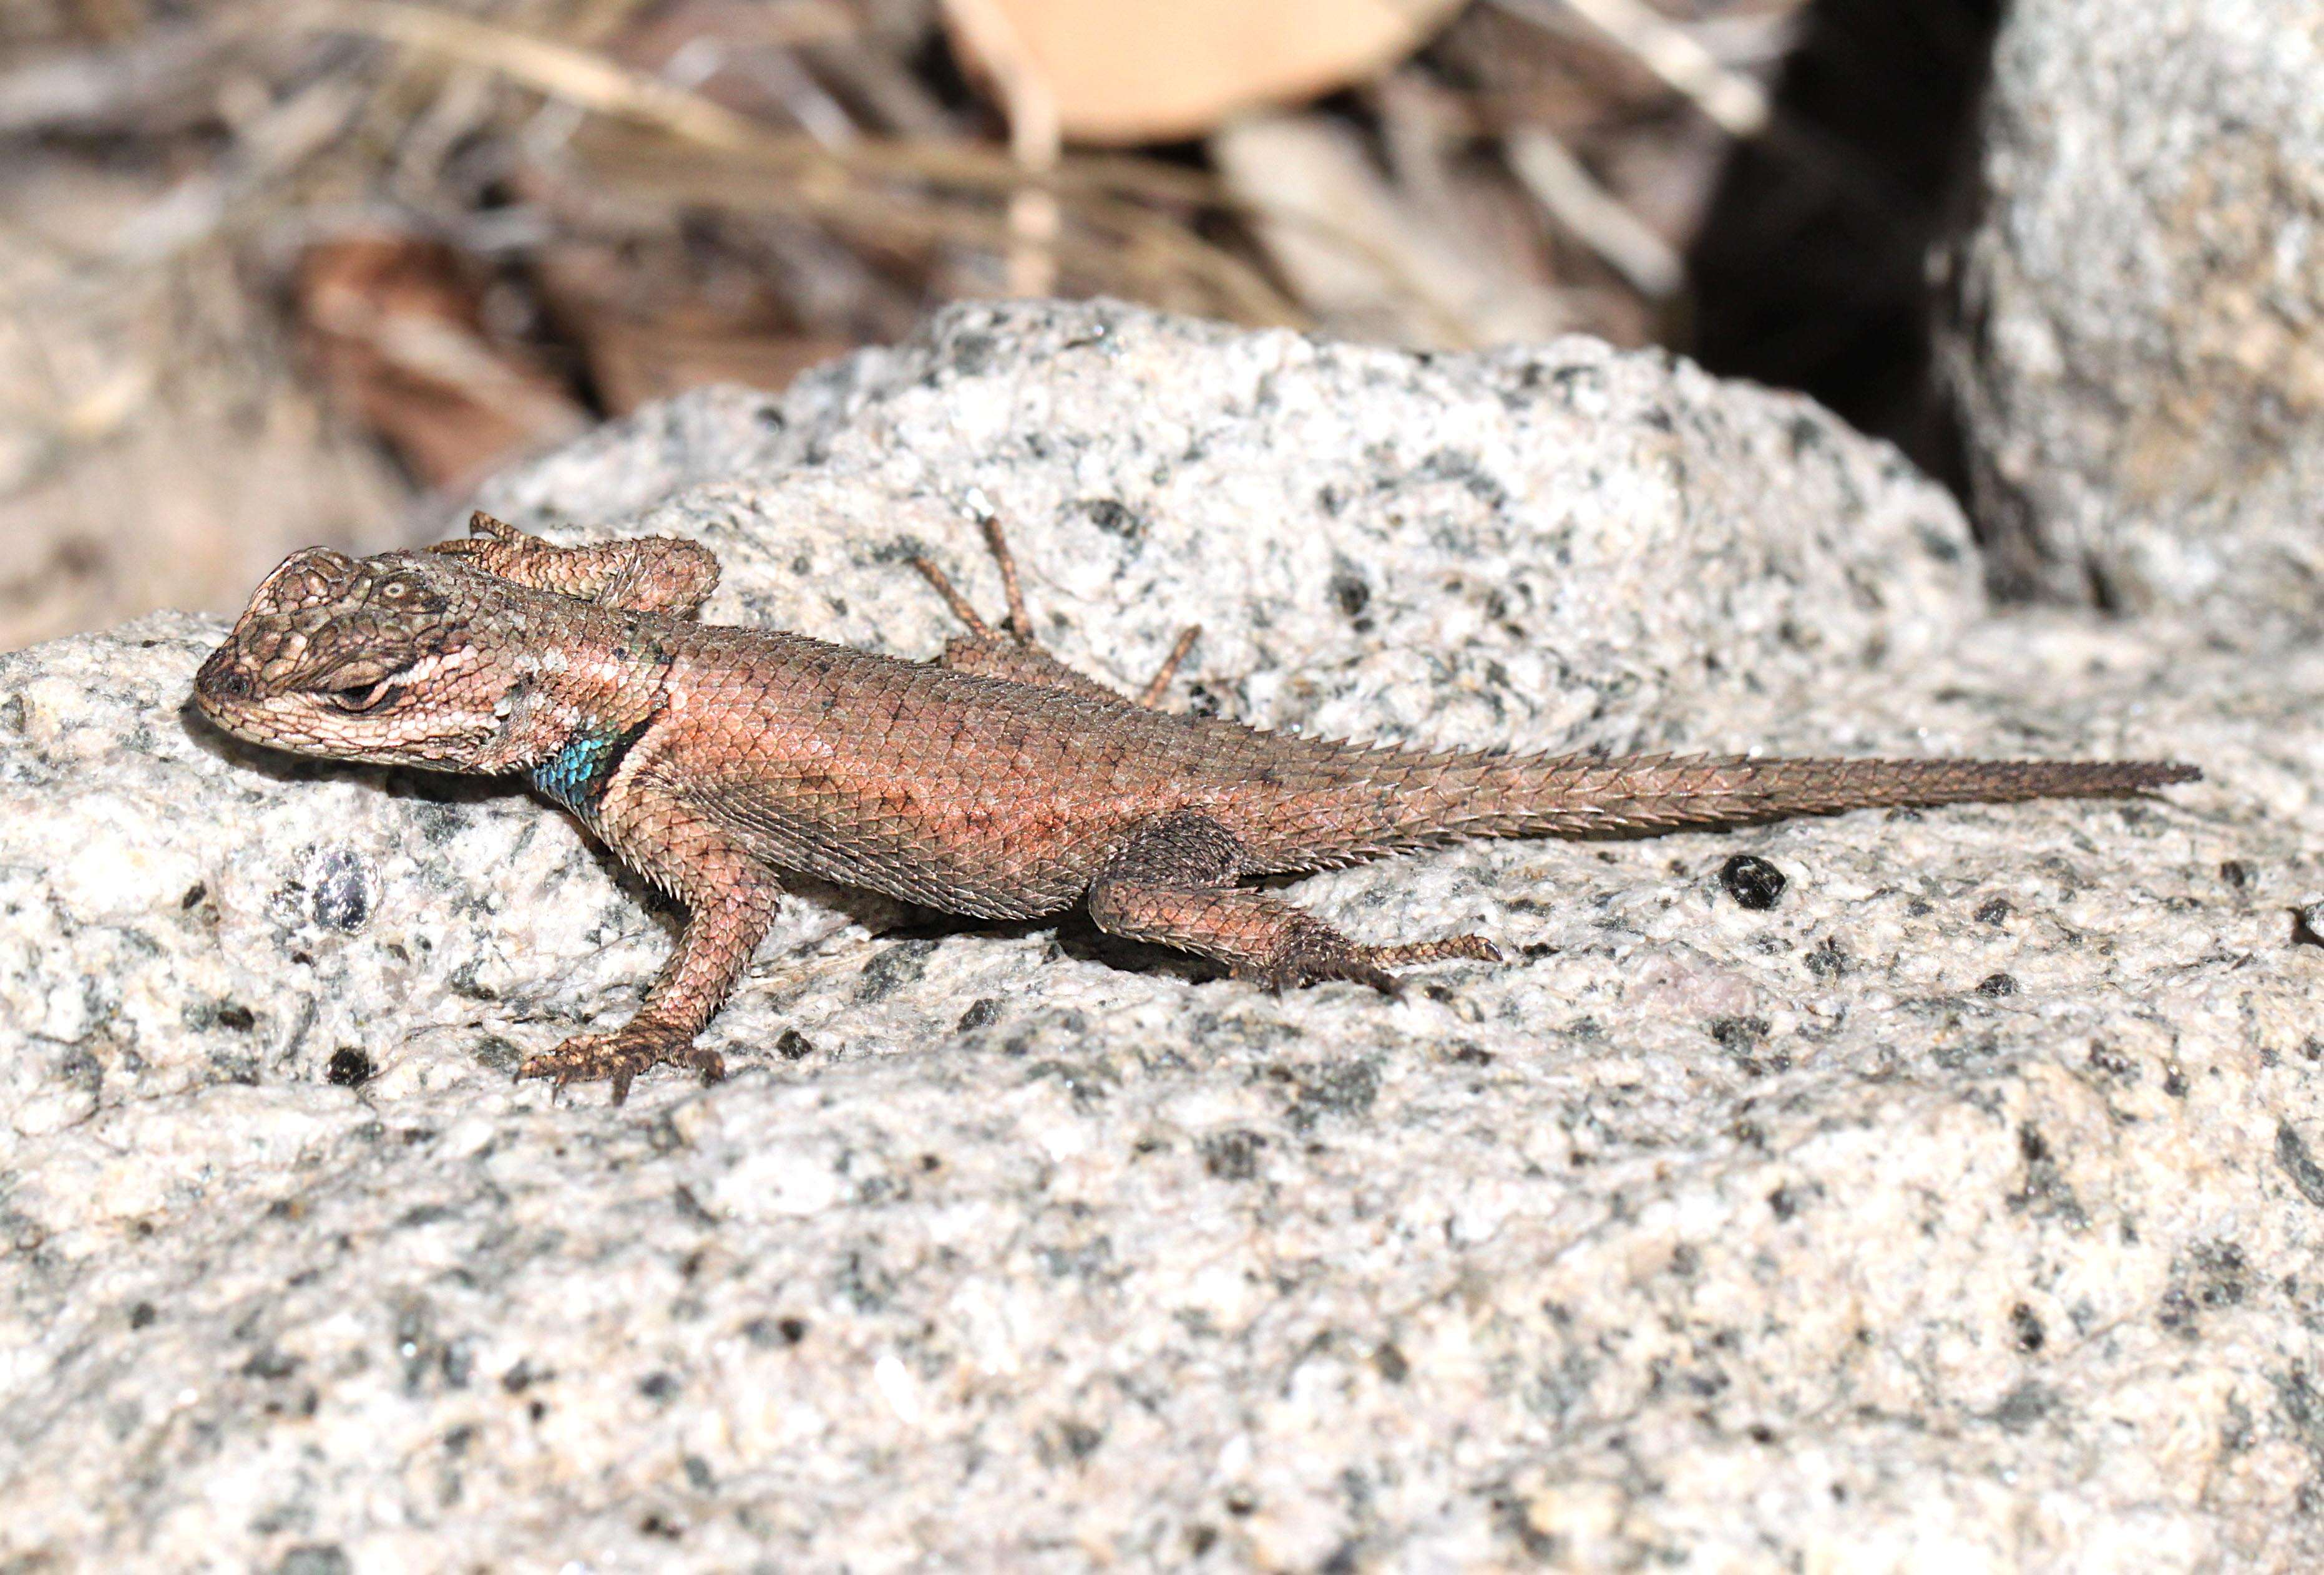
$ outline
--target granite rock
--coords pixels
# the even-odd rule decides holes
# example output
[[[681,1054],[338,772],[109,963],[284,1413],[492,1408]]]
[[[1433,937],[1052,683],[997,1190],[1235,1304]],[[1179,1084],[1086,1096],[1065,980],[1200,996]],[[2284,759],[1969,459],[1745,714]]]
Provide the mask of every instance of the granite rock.
[[[1993,547],[1995,580],[2005,589],[2128,609],[2168,603],[2210,608],[2218,626],[2237,630],[2261,619],[2314,630],[2324,579],[2324,538],[2313,505],[2324,484],[2324,13],[2306,0],[2155,0],[2130,14],[2111,0],[2020,0],[2001,28],[1986,121],[1983,216],[1954,260],[1956,308],[1944,357],[1966,426],[1975,509]]]
[[[904,554],[926,546],[993,599],[964,510],[990,505],[1012,523],[1045,634],[1092,671],[1134,677],[1199,619],[1186,701],[1297,728],[1471,743],[2180,755],[2211,778],[2151,801],[1883,814],[1636,842],[1481,845],[1318,877],[1296,895],[1365,938],[1485,931],[1513,961],[1434,969],[1400,1001],[1333,985],[1278,997],[1065,924],[966,925],[805,889],[711,1034],[730,1081],[644,1080],[627,1103],[509,1081],[517,1056],[629,1009],[668,945],[669,917],[558,814],[496,785],[290,760],[223,740],[186,712],[187,681],[220,622],[173,614],[0,657],[0,1557],[26,1568],[1420,1568],[2296,1567],[2324,1556],[2310,1506],[2324,1485],[2324,1047],[2314,1025],[2324,865],[2301,833],[2324,771],[2324,656],[2252,662],[2194,629],[1986,612],[1963,523],[1939,491],[1804,402],[1588,343],[1441,359],[1196,327],[1111,307],[955,308],[913,343],[833,366],[788,396],[692,395],[501,481],[487,502],[525,520],[697,534],[729,563],[712,618],[772,622],[917,657],[948,631]]]

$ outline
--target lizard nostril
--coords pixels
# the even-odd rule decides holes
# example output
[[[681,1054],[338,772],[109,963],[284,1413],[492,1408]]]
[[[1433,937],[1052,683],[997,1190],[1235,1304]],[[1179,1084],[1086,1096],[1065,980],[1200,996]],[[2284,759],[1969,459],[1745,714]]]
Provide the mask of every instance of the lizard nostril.
[[[229,669],[202,674],[200,687],[213,697],[228,700],[246,699],[252,692],[252,684],[246,675]]]

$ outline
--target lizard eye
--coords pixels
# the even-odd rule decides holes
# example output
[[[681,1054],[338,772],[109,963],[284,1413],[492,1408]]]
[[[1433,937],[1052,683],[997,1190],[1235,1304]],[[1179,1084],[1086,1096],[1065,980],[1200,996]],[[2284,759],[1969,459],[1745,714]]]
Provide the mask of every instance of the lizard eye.
[[[382,709],[401,694],[401,686],[391,679],[383,679],[375,683],[323,691],[322,695],[327,704],[339,712],[354,714],[369,714]]]

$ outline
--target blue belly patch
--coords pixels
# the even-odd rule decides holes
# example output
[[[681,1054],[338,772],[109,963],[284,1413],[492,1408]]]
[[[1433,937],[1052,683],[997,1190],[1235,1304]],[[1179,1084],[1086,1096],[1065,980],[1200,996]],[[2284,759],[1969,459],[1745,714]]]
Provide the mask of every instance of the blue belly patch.
[[[585,819],[594,819],[606,788],[630,750],[650,724],[641,723],[616,732],[586,728],[574,735],[554,756],[531,769],[528,778],[538,790]]]

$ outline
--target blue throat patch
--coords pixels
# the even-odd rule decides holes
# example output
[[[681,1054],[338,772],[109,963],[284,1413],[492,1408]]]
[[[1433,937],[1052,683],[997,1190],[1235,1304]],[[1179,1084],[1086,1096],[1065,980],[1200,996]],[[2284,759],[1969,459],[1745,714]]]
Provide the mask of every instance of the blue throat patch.
[[[587,728],[576,732],[553,757],[530,769],[528,778],[538,790],[585,819],[593,819],[602,802],[605,788],[628,752],[650,724],[642,722],[617,732]]]

